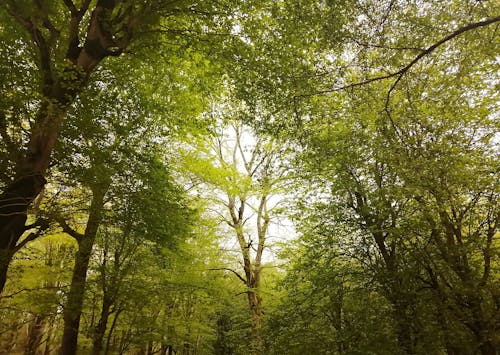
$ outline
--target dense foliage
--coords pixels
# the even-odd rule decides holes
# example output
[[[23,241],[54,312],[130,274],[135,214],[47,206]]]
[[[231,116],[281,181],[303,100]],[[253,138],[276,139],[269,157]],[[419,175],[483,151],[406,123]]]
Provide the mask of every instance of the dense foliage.
[[[498,354],[500,350],[500,198],[500,135],[498,62],[500,7],[491,0],[226,1],[6,0],[0,6],[0,354],[215,354],[219,355],[304,354]]]

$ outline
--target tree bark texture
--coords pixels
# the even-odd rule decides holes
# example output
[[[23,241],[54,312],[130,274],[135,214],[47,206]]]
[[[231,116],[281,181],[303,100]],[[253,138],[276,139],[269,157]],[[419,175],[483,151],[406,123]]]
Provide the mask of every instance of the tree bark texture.
[[[61,351],[61,355],[71,355],[76,354],[78,334],[84,298],[87,273],[92,250],[97,232],[101,221],[104,202],[104,197],[109,185],[109,183],[104,186],[100,185],[93,188],[93,196],[89,212],[89,215],[84,235],[78,241],[78,250],[75,257],[75,263],[69,292],[64,310],[64,328],[62,340]]]
[[[262,309],[262,300],[258,293],[254,292],[248,292],[248,298],[251,315],[251,335],[250,354],[258,355],[262,354],[263,350],[262,329],[263,314]]]

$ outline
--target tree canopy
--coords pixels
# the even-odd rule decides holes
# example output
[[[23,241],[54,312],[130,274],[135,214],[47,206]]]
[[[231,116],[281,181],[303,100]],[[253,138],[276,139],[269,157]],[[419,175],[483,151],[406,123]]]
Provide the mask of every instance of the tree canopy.
[[[498,59],[500,7],[495,1],[447,0],[264,1],[116,0],[5,0],[0,7],[0,354],[180,354],[253,355],[314,354],[471,354],[496,355],[500,350],[499,144],[500,140]]]

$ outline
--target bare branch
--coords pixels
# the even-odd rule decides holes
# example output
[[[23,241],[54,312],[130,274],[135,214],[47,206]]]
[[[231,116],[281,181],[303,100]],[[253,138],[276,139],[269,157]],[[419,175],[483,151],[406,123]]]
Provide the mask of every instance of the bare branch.
[[[42,234],[43,230],[43,229],[38,230],[40,231],[30,233],[29,235],[20,242],[13,248],[12,253],[15,253],[24,247],[25,245],[39,237]]]

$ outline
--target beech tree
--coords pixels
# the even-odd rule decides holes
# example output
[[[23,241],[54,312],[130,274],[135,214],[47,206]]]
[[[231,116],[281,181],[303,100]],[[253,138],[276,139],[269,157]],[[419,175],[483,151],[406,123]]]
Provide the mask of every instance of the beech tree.
[[[276,221],[282,201],[279,196],[280,190],[284,185],[286,171],[279,158],[280,147],[269,138],[253,136],[249,128],[236,123],[230,126],[217,128],[218,135],[212,142],[198,152],[189,150],[185,158],[188,170],[200,179],[210,189],[215,189],[215,194],[206,196],[216,204],[208,208],[229,227],[228,234],[233,235],[238,246],[237,253],[242,272],[232,267],[220,267],[219,271],[226,271],[237,277],[245,287],[243,294],[246,294],[251,317],[251,332],[247,349],[256,355],[263,352],[262,328],[263,324],[263,296],[261,290],[265,253],[270,244],[269,237],[270,224]]]
[[[110,0],[5,0],[0,7],[0,270],[0,338],[0,352],[163,354],[415,354],[497,354],[500,344],[498,130],[498,4],[493,1],[445,0],[268,1]],[[281,229],[281,223],[293,223],[292,229]]]
[[[144,51],[151,55],[151,48],[158,45],[158,33],[165,37],[164,53],[188,47],[195,43],[196,36],[202,36],[207,25],[215,31],[225,25],[223,17],[219,21],[216,14],[227,10],[226,4],[217,2],[206,3],[201,5],[187,1],[146,1],[139,3],[132,1],[121,2],[105,0],[95,2],[86,0],[78,3],[71,1],[5,1],[0,8],[2,38],[6,39],[5,46],[7,55],[6,66],[19,66],[20,70],[11,75],[16,94],[12,100],[8,99],[2,109],[2,138],[5,143],[6,154],[2,166],[3,191],[0,197],[0,290],[4,287],[8,266],[18,243],[24,232],[33,226],[26,226],[27,212],[32,202],[44,188],[53,150],[67,114],[77,98],[97,78],[93,75],[104,63],[106,58],[121,56],[126,51],[132,52],[147,60]],[[177,47],[168,45],[169,38],[173,38]]]

